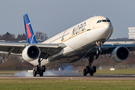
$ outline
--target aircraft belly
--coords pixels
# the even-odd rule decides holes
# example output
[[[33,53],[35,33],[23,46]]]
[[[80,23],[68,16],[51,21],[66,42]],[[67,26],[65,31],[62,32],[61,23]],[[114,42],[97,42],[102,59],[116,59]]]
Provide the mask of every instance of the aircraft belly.
[[[85,53],[80,51],[80,52],[77,53],[76,51],[76,54],[75,54],[71,56],[62,56],[62,55],[48,59],[43,59],[41,62],[41,66],[44,65],[48,67],[50,66],[54,66],[58,64],[59,63],[69,63],[74,62],[79,60],[81,60],[79,59],[83,57]],[[28,62],[35,66],[38,65],[38,59],[36,60]]]
[[[49,62],[50,63],[48,63],[44,65],[48,67],[53,65],[54,66],[58,64],[59,63],[69,63],[77,61],[81,59],[84,55],[85,54],[81,54],[79,55],[75,55],[66,57],[66,56],[56,58]]]
[[[43,59],[41,62],[41,66],[44,65],[48,64],[50,62],[46,59]],[[38,65],[38,59],[28,62],[35,66]]]

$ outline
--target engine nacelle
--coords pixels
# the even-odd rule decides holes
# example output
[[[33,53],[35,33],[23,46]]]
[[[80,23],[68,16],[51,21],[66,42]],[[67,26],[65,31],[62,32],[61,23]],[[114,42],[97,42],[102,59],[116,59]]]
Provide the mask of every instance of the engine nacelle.
[[[22,58],[27,61],[30,61],[38,59],[40,55],[40,50],[37,46],[33,45],[28,45],[30,46],[25,47],[23,51],[22,52]]]
[[[127,59],[129,55],[129,50],[125,47],[124,47],[119,46],[115,48],[112,52],[111,57],[114,61],[119,62],[121,62]]]

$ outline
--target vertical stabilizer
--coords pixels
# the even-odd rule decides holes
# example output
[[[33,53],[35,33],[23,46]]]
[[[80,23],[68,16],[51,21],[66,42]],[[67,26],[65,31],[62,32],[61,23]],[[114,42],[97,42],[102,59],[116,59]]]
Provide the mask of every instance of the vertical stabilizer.
[[[24,22],[25,31],[27,43],[37,43],[36,38],[35,40],[35,36],[33,32],[32,27],[30,23],[30,21],[27,14],[26,14],[23,16]]]

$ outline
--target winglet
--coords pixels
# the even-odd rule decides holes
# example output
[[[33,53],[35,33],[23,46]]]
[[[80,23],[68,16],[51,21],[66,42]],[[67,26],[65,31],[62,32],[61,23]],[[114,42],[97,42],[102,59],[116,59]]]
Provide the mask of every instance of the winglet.
[[[35,40],[35,36],[33,32],[32,27],[30,23],[30,21],[27,14],[26,13],[23,17],[24,20],[24,24],[26,36],[27,43],[37,43],[36,38]]]

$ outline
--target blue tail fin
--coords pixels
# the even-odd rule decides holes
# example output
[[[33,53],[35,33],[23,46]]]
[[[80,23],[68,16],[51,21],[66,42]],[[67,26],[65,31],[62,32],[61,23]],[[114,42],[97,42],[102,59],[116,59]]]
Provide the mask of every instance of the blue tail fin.
[[[36,38],[35,40],[35,36],[33,32],[32,27],[30,23],[30,21],[27,14],[26,13],[23,17],[24,20],[24,24],[26,36],[27,43],[37,43]]]

